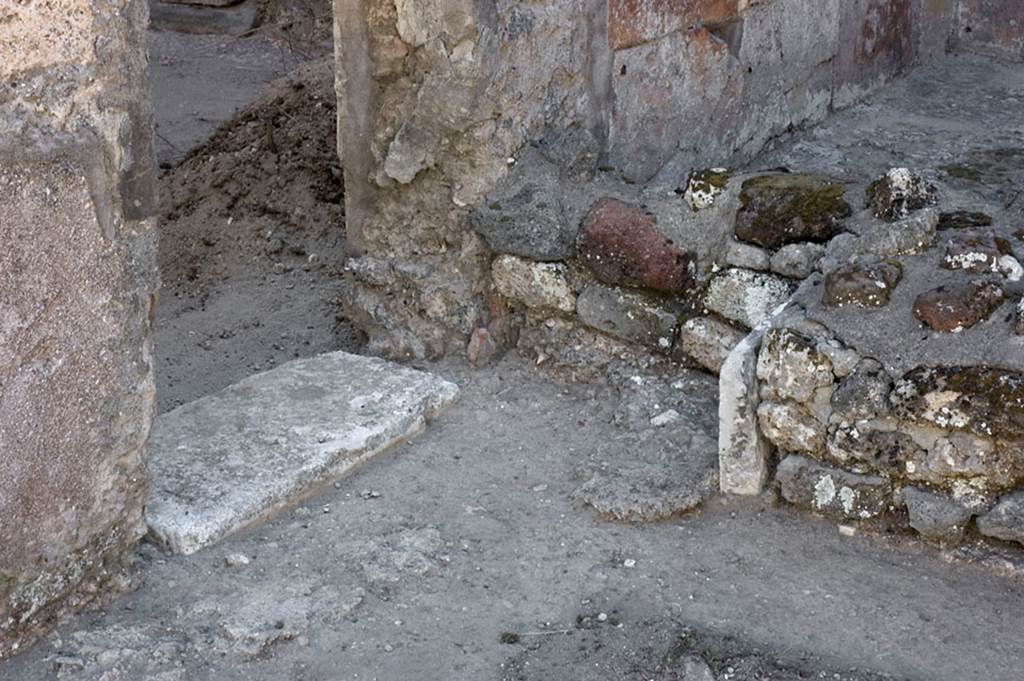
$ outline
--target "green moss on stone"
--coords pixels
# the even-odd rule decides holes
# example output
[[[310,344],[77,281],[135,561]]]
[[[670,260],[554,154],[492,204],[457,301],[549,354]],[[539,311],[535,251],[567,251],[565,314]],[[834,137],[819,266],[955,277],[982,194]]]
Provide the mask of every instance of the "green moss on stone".
[[[765,248],[776,249],[789,243],[827,241],[841,231],[841,221],[852,214],[852,209],[845,199],[845,187],[838,182],[819,176],[797,173],[759,176],[745,181],[740,194],[741,208],[737,216],[736,234],[738,238]]]

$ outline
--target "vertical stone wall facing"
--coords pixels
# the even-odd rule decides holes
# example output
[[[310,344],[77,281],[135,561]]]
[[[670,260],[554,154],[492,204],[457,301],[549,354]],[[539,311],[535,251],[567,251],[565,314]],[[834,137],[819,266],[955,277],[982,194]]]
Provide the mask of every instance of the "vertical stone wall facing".
[[[453,348],[465,349],[468,336],[481,330],[503,342],[505,302],[491,294],[489,265],[493,255],[514,255],[542,263],[574,259],[579,225],[598,199],[608,196],[629,200],[643,188],[680,188],[691,169],[741,164],[780,136],[856,101],[914,65],[944,54],[957,17],[957,0],[543,0],[527,3],[504,0],[336,0],[340,151],[346,170],[347,220],[351,250],[349,313],[371,333],[371,351],[394,357],[438,356]]]
[[[107,590],[125,583],[127,565],[143,529],[142,512],[148,490],[143,455],[154,403],[150,353],[150,327],[155,283],[154,220],[156,203],[146,60],[144,46],[147,11],[145,0],[51,0],[0,5],[0,270],[0,658],[18,651],[47,629],[64,612],[81,606]]]
[[[960,0],[957,27],[957,36],[958,46],[967,51],[972,51],[1014,61],[1024,61],[1024,7],[1019,0]]]

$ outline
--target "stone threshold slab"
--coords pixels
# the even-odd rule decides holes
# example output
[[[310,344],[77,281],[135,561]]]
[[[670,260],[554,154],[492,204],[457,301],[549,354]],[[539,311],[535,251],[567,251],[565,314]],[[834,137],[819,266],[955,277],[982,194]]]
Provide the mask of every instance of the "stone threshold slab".
[[[248,378],[221,391],[182,406],[156,419],[148,448],[149,467],[152,477],[152,495],[145,514],[151,538],[175,553],[190,554],[216,542],[230,534],[267,518],[406,438],[421,432],[428,421],[453,403],[460,393],[457,386],[436,376],[379,359],[340,352],[299,360]]]

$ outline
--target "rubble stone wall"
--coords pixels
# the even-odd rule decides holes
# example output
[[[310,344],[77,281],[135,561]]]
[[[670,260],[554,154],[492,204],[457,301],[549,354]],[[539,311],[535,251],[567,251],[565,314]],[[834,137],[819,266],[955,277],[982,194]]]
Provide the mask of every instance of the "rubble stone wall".
[[[147,9],[145,0],[50,0],[0,5],[0,287],[0,658],[17,651],[46,630],[61,615],[126,582],[126,568],[143,529],[142,512],[148,489],[143,453],[154,406],[149,335],[156,278],[153,216],[156,204],[147,72],[144,45]]]
[[[454,348],[473,351],[515,342],[515,330],[522,327],[521,307],[496,294],[490,273],[494,256],[516,256],[529,264],[559,263],[576,272],[581,226],[602,199],[612,198],[655,215],[653,230],[670,240],[693,267],[689,279],[700,285],[713,239],[691,228],[682,211],[690,209],[676,193],[693,169],[739,165],[781,136],[856,101],[914,65],[944,54],[956,22],[956,0],[548,0],[526,3],[503,0],[336,0],[340,151],[346,170],[347,220],[351,251],[349,313],[370,332],[372,351],[394,357],[438,356]],[[681,294],[619,278],[613,291],[583,295],[584,315],[594,319],[596,303],[618,296]],[[560,318],[576,322],[573,313],[558,307]],[[608,323],[586,324],[607,333]]]

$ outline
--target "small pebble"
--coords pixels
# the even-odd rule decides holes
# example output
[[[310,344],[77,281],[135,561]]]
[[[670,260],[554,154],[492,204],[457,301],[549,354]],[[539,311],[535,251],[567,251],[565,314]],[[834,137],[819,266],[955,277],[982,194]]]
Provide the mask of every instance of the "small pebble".
[[[224,562],[227,567],[239,567],[249,565],[251,561],[246,555],[239,553],[234,553],[225,557]]]
[[[631,568],[635,567],[636,563],[636,560],[632,559],[627,559],[623,561],[623,566],[627,568]]]

